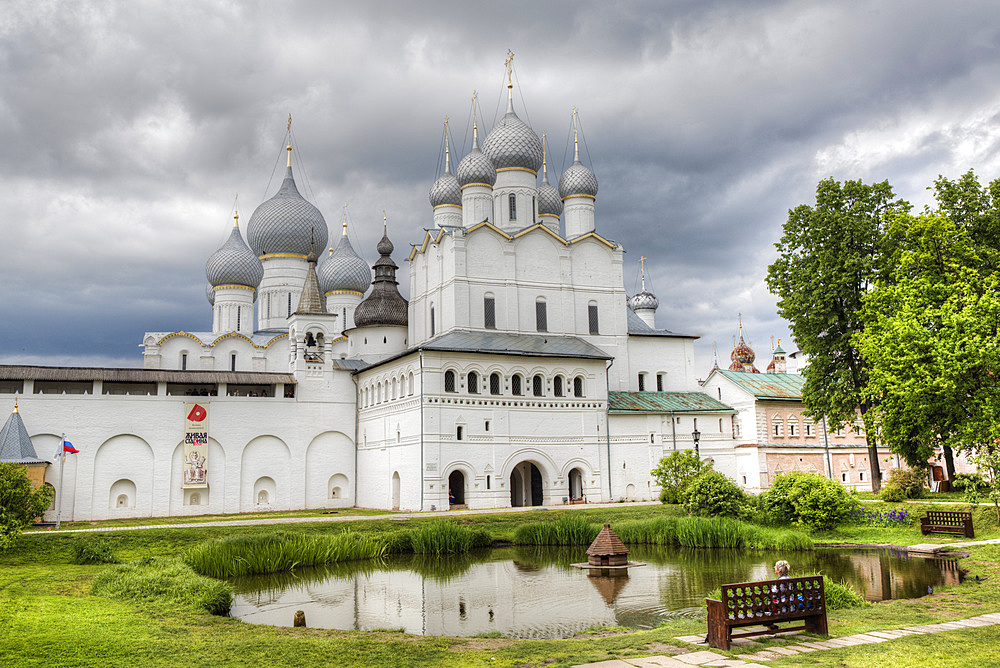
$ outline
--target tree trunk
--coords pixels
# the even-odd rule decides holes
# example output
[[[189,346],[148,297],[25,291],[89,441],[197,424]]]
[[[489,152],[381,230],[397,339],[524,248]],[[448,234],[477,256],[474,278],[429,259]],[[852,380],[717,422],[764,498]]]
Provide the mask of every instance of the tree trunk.
[[[953,482],[955,474],[953,451],[948,445],[943,445],[943,454],[944,456],[948,480]]]
[[[877,445],[874,441],[868,430],[866,428],[866,441],[868,446],[869,458],[871,466],[871,483],[873,493],[878,494],[881,488],[881,475],[879,458],[877,449]]]

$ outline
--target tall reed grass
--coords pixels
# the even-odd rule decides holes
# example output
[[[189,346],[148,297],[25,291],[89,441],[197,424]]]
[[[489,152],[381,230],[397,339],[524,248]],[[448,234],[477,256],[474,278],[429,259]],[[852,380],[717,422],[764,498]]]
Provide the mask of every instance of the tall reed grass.
[[[481,547],[488,547],[492,542],[492,535],[484,529],[472,529],[448,522],[440,521],[430,523],[420,526],[411,532],[409,537],[413,552],[419,554],[459,554],[467,552],[471,549]]]
[[[559,517],[555,522],[536,522],[519,525],[514,533],[514,543],[522,545],[588,545],[593,542],[600,530],[598,525],[589,523],[585,518],[571,515]]]
[[[176,604],[193,606],[218,615],[228,614],[231,605],[233,589],[229,583],[198,575],[190,566],[176,559],[147,558],[126,564],[114,566],[100,572],[93,581],[92,594],[104,597],[136,601],[169,601]]]
[[[281,532],[265,534],[250,534],[231,536],[203,543],[187,551],[182,558],[199,574],[220,578],[289,571],[299,567],[314,566],[339,562],[382,557],[387,553],[386,544],[375,536],[351,531],[326,535],[310,535]]]

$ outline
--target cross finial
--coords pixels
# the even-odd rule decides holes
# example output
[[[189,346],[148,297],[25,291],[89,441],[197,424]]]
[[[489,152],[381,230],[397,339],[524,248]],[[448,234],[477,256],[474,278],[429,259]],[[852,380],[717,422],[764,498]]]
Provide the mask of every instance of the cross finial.
[[[547,133],[543,131],[541,136],[543,153],[543,176],[547,178],[547,160],[546,139]]]
[[[236,196],[236,201],[234,204],[234,227],[238,227],[239,223],[238,204],[238,192]]]
[[[13,413],[18,413],[18,399],[16,395],[15,396],[15,405],[14,403]]]
[[[477,115],[477,108],[478,92],[474,90],[472,98],[473,116],[474,143],[474,147],[478,147]]]
[[[738,312],[739,331],[739,335],[741,340],[743,339],[742,320],[742,314]]]
[[[514,53],[508,48],[505,64],[507,72],[508,82],[508,89],[512,89],[512,69],[513,65]]]
[[[641,266],[641,272],[642,288],[645,292],[645,280],[644,261],[647,259],[644,255],[639,258]]]
[[[287,132],[288,136],[287,153],[288,151],[287,160],[287,167],[291,167],[291,153],[292,149],[291,140],[291,129],[292,117],[290,113],[289,114],[287,124]]]
[[[342,232],[343,236],[347,236],[347,214],[348,204],[345,200],[343,207],[343,215]],[[331,248],[332,246],[332,240],[331,242]]]
[[[573,124],[574,140],[574,145],[575,161],[579,162],[578,132],[577,121],[578,109],[576,106],[572,106],[571,116]]]
[[[383,210],[383,221],[384,223],[383,228],[384,236],[388,235],[387,234],[387,217],[386,210]]]
[[[449,123],[449,119],[448,115],[445,115],[444,120],[445,148],[445,172],[450,174],[450,152],[448,132]]]

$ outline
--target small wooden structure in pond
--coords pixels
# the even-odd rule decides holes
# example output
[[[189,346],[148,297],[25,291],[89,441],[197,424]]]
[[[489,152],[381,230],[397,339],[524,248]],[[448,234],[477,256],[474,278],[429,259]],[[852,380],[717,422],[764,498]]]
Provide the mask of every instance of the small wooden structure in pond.
[[[579,568],[605,571],[615,569],[625,570],[629,567],[646,565],[640,562],[633,562],[628,560],[628,549],[615,533],[611,529],[609,524],[605,524],[587,550],[588,558],[588,563],[571,564]]]

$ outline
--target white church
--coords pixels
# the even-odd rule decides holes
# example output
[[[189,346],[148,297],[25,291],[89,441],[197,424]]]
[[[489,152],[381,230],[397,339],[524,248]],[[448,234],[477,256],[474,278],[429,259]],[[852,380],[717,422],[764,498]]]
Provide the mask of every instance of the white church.
[[[298,192],[292,168],[290,133],[285,179],[274,196],[259,205],[242,230],[237,219],[229,238],[206,262],[211,330],[145,333],[142,368],[0,366],[0,396],[20,404],[4,429],[4,460],[24,462],[57,491],[48,519],[74,520],[350,507],[413,510],[503,507],[655,499],[659,492],[649,472],[670,450],[695,448],[724,472],[735,469],[736,410],[699,390],[693,366],[693,336],[656,328],[657,298],[646,290],[627,296],[623,276],[624,248],[614,240],[614,223],[597,224],[598,181],[578,156],[552,186],[540,136],[516,115],[509,81],[506,113],[480,143],[476,122],[472,147],[453,170],[447,136],[444,173],[431,186],[426,232],[406,253],[395,250],[384,225],[373,268],[348,242],[346,215],[338,240],[332,240],[323,214]],[[398,292],[397,260],[408,262],[409,302]],[[64,435],[80,452],[54,457]]]

